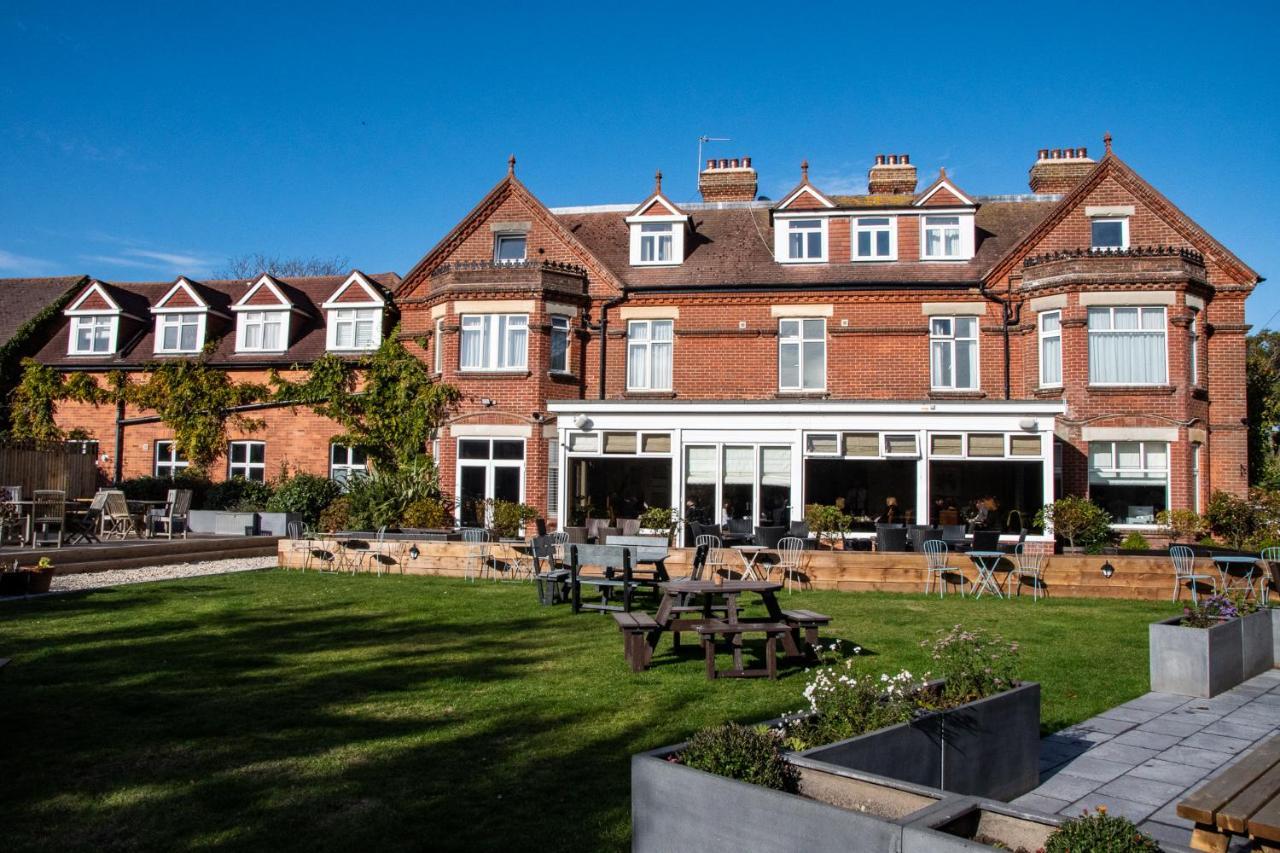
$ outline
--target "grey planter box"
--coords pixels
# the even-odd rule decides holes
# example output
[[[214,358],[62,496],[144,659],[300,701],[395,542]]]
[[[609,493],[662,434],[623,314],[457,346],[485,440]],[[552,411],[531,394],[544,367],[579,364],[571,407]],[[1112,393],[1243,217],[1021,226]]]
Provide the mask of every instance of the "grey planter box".
[[[1149,625],[1149,651],[1151,687],[1153,691],[1207,698],[1215,696],[1272,667],[1277,660],[1273,624],[1276,618],[1266,611],[1255,613],[1208,628],[1194,628],[1179,626],[1180,616]]]
[[[256,516],[256,529],[259,535],[269,535],[281,537],[288,536],[288,523],[301,523],[301,515],[297,513],[269,512],[258,512]]]
[[[1273,646],[1273,650],[1272,663],[1273,667],[1280,666],[1280,607],[1270,608],[1272,630]]]
[[[189,530],[193,533],[224,535],[254,535],[257,529],[256,513],[247,513],[204,510],[192,510],[188,517]]]
[[[1030,791],[1039,785],[1040,685],[1027,682],[1011,690],[902,724],[800,752],[801,756],[855,770],[888,777],[913,784],[940,788],[948,792],[1010,800]]]
[[[632,850],[638,853],[658,853],[695,848],[702,853],[797,853],[848,853],[852,851],[893,851],[899,849],[902,824],[924,813],[946,799],[945,793],[797,758],[793,762],[802,773],[800,794],[785,793],[710,774],[667,761],[667,757],[683,749],[683,744],[632,756]]]

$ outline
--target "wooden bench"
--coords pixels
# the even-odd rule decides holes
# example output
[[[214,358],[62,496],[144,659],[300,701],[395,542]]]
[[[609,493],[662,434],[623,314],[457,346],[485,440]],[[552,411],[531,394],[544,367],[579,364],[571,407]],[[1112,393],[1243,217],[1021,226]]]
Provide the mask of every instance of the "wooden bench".
[[[830,616],[807,610],[784,610],[782,613],[787,623],[798,631],[803,628],[806,651],[812,652],[818,646],[818,639],[819,629],[828,625],[831,620]]]
[[[623,636],[624,642],[624,657],[633,672],[641,672],[648,668],[652,653],[652,645],[649,640],[651,634],[658,631],[660,627],[651,615],[643,612],[613,612],[612,615]]]
[[[1177,814],[1196,823],[1190,844],[1193,849],[1215,853],[1226,853],[1233,835],[1247,835],[1254,839],[1257,849],[1269,853],[1280,853],[1280,734],[1253,749],[1237,762],[1215,776],[1177,805]]]
[[[777,669],[777,642],[779,638],[790,633],[791,627],[784,623],[752,622],[731,623],[718,620],[710,620],[694,626],[701,639],[705,654],[707,678],[712,681],[718,677],[757,677],[766,676],[771,679],[776,679]],[[742,644],[743,636],[750,633],[761,633],[765,635],[765,668],[747,669],[742,664]],[[715,658],[716,652],[715,641],[716,635],[724,635],[732,641],[733,669],[717,670]]]
[[[569,545],[570,561],[572,607],[574,614],[584,610],[617,611],[630,612],[635,591],[643,587],[657,589],[657,580],[634,579],[633,572],[632,550],[626,547],[606,545],[575,545]],[[595,589],[601,595],[598,600],[583,602],[581,588],[585,586]],[[592,566],[603,570],[603,575],[583,574],[582,566]],[[615,591],[620,593],[620,603],[614,605],[612,595]]]

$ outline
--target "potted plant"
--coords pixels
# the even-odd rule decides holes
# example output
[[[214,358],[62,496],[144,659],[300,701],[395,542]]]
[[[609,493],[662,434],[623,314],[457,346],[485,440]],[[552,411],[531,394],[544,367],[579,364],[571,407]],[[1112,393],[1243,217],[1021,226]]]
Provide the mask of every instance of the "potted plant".
[[[1149,659],[1151,688],[1155,691],[1210,698],[1272,667],[1276,663],[1273,619],[1270,613],[1258,611],[1257,603],[1242,596],[1215,595],[1184,609],[1184,614],[1149,625]]]
[[[676,510],[664,507],[649,507],[643,511],[639,519],[641,533],[666,537],[669,545],[675,532],[683,522]]]
[[[834,550],[837,542],[843,544],[844,533],[849,529],[852,522],[852,516],[843,512],[840,507],[833,505],[810,504],[805,506],[805,518],[809,531],[816,535],[819,542]]]
[[[1041,508],[1036,517],[1035,524],[1047,530],[1051,528],[1055,534],[1068,542],[1063,553],[1078,554],[1085,553],[1088,548],[1100,545],[1110,534],[1111,515],[1087,498],[1079,496],[1065,496]]]
[[[55,569],[49,557],[40,557],[35,566],[24,569],[28,576],[27,581],[27,594],[40,594],[49,592],[52,580],[55,574]]]

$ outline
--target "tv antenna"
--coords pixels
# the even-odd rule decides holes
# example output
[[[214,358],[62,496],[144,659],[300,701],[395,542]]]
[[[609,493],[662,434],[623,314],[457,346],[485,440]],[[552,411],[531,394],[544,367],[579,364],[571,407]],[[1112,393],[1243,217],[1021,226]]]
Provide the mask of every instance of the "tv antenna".
[[[704,144],[712,142],[726,142],[732,140],[728,138],[711,137],[707,135],[700,135],[698,138],[698,148],[697,167],[695,177],[699,176],[702,170],[703,159],[702,156]]]

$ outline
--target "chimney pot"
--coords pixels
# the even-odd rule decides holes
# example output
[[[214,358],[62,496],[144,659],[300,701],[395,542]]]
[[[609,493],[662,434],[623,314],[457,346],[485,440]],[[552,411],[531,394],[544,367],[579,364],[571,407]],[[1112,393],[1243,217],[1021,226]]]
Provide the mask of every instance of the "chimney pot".
[[[1047,159],[1048,155],[1048,149],[1039,149],[1037,153],[1037,159],[1042,160]]]
[[[728,158],[722,158],[718,161],[719,163],[719,168],[723,169],[728,168]]]
[[[885,165],[885,154],[877,154],[875,158],[875,165]]]
[[[1081,147],[1077,149],[1077,157],[1082,158],[1087,158],[1088,156],[1086,147]]]
[[[751,168],[751,157],[746,157],[742,158],[742,168]]]
[[[909,165],[910,161],[909,154],[901,154],[900,157],[900,163],[904,165]]]
[[[873,165],[868,174],[867,192],[872,195],[908,195],[916,192],[916,168],[911,164],[909,154],[877,154]]]
[[[732,158],[707,159],[707,169],[699,175],[699,191],[704,202],[735,202],[752,201],[756,198],[757,188],[757,175],[752,166],[751,157],[736,157]]]
[[[730,158],[730,168],[739,168],[739,158]]]
[[[706,170],[710,170],[715,168],[715,159],[708,159],[706,163]]]

